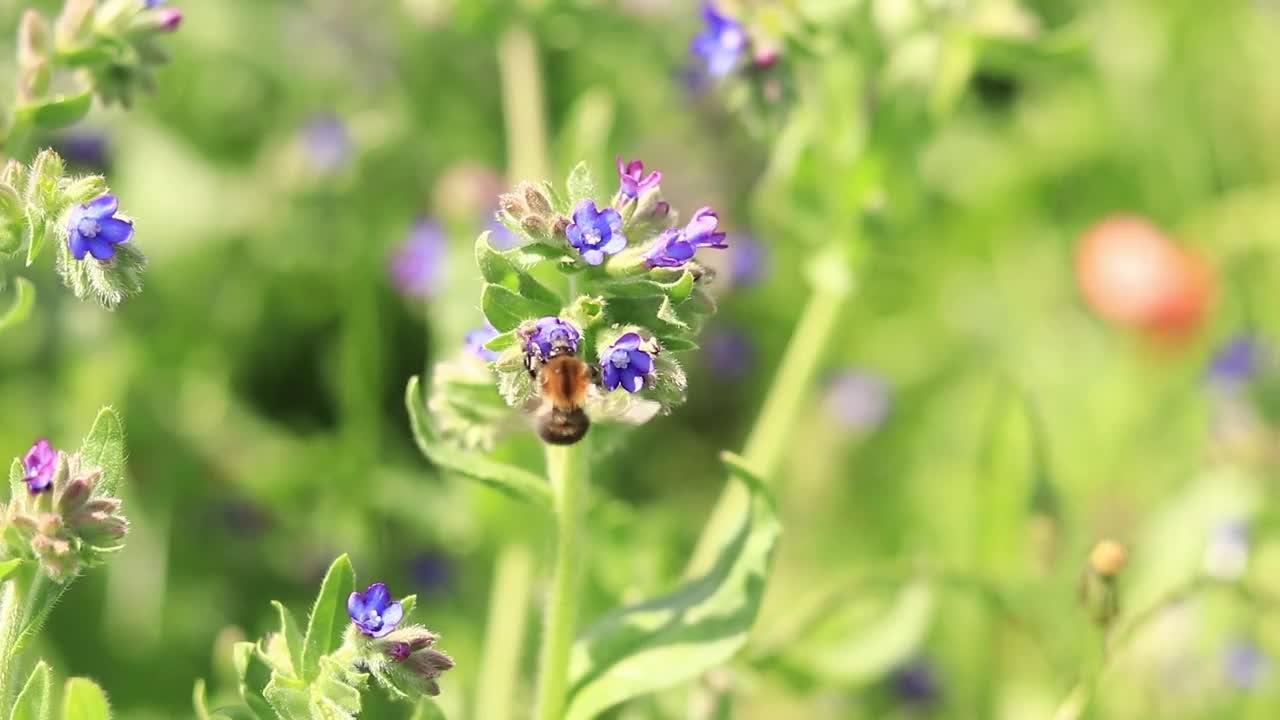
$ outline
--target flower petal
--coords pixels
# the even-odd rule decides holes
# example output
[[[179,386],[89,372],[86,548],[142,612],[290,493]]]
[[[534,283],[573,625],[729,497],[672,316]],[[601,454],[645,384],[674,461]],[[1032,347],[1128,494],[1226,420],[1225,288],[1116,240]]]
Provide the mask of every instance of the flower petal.
[[[390,603],[382,614],[382,619],[384,624],[383,629],[389,631],[399,624],[403,618],[404,614],[404,609],[401,603],[397,601]]]
[[[597,266],[603,263],[606,254],[599,249],[588,249],[581,252],[586,263],[593,266]]]
[[[642,340],[640,335],[633,332],[629,332],[619,337],[612,345],[612,349],[621,349],[630,351],[638,348]]]
[[[383,583],[374,583],[368,587],[365,593],[365,601],[366,607],[371,608],[383,615],[390,602],[390,594],[387,586]]]
[[[638,350],[634,350],[630,352],[630,367],[635,369],[635,371],[643,375],[646,375],[652,372],[653,368],[652,356],[645,352]]]
[[[113,245],[126,243],[132,238],[134,230],[131,222],[109,217],[100,221],[100,231],[97,237]]]
[[[87,242],[79,232],[74,231],[69,234],[68,241],[68,245],[74,259],[79,260],[83,260],[89,252],[89,247]]]
[[[623,387],[633,394],[643,389],[645,383],[644,376],[642,375],[632,367],[628,367],[622,371],[623,377]]]
[[[621,228],[622,220],[618,211],[612,208],[607,208],[599,213],[600,222],[605,225],[616,235]]]
[[[581,202],[575,209],[573,215],[574,224],[581,226],[591,225],[599,214],[593,200],[588,199]]]
[[[363,614],[365,609],[365,602],[363,594],[359,592],[353,592],[348,596],[347,604],[348,614],[354,621]]]
[[[624,249],[627,245],[627,239],[625,235],[617,230],[614,230],[611,234],[609,240],[598,249],[609,256],[617,253]]]
[[[82,216],[92,217],[96,219],[100,219],[108,218],[115,214],[118,208],[118,200],[116,196],[109,194],[97,198],[87,204],[84,208]]]
[[[101,233],[97,237],[87,240],[86,243],[89,253],[96,259],[100,261],[104,261],[112,259],[116,253],[115,246],[108,242]]]
[[[602,357],[603,375],[603,384],[607,390],[613,390],[617,388],[621,381],[620,371],[615,366],[610,363],[604,362]]]

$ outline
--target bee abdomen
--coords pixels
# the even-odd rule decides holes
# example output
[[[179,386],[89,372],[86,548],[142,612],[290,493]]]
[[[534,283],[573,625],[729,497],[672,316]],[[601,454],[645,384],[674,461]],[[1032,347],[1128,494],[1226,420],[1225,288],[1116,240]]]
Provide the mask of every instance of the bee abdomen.
[[[574,444],[584,437],[590,425],[587,415],[581,408],[576,408],[567,410],[551,406],[539,416],[537,427],[538,433],[542,440],[550,444],[565,445]]]

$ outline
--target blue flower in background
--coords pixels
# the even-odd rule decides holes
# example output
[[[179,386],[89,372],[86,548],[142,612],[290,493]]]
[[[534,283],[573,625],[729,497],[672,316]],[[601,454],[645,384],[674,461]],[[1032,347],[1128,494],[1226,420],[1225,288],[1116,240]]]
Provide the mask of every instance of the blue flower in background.
[[[1260,369],[1264,354],[1263,349],[1259,343],[1246,336],[1239,336],[1221,347],[1211,360],[1207,373],[1208,378],[1211,382],[1227,385],[1248,382],[1256,376]]]
[[[104,195],[86,204],[75,206],[71,211],[67,227],[68,233],[68,245],[73,257],[77,260],[83,260],[89,253],[97,260],[103,261],[111,259],[116,253],[116,245],[126,243],[132,238],[134,230],[131,222],[114,217],[118,207],[118,199],[113,195]]]
[[[642,339],[638,333],[627,333],[618,338],[599,358],[603,371],[603,381],[607,390],[614,390],[620,386],[632,393],[637,393],[645,386],[645,379],[653,370],[653,359],[651,354],[641,349]]]
[[[891,404],[891,390],[884,380],[872,374],[854,369],[849,369],[839,373],[828,385],[825,401],[825,407],[828,414],[846,429],[864,432],[877,428],[888,414]]]
[[[493,362],[499,357],[499,353],[484,347],[486,343],[496,337],[499,333],[493,326],[486,321],[485,326],[469,331],[465,336],[464,340],[467,351],[487,362]]]
[[[422,298],[434,296],[443,289],[446,279],[448,247],[444,233],[438,224],[428,219],[422,219],[415,224],[405,242],[393,257],[390,268],[392,280],[399,291],[409,297]]]
[[[403,618],[403,606],[398,602],[393,601],[385,584],[376,583],[369,586],[365,592],[352,592],[348,598],[347,607],[350,618],[363,634],[377,639],[391,633]]]
[[[346,124],[334,114],[321,114],[312,117],[301,130],[301,140],[308,159],[318,170],[327,173],[337,172],[346,164],[351,155],[353,144]]]
[[[106,169],[110,161],[109,143],[105,134],[94,129],[63,134],[52,142],[54,148],[68,163],[101,172]]]
[[[525,339],[525,350],[527,354],[547,358],[559,352],[577,353],[581,334],[571,323],[554,316],[549,316],[524,324],[518,332],[519,336]]]
[[[940,686],[933,666],[923,659],[916,659],[895,670],[890,679],[894,692],[902,702],[913,705],[928,705],[936,701],[940,695]]]
[[[598,210],[593,200],[584,200],[578,205],[573,214],[573,222],[566,227],[566,234],[571,246],[578,250],[588,265],[600,265],[608,255],[616,254],[626,247],[627,239],[621,231],[622,220],[618,212],[612,208]]]
[[[1266,677],[1269,669],[1269,659],[1254,643],[1241,641],[1233,644],[1228,648],[1223,660],[1226,679],[1237,689],[1246,691],[1256,689]]]
[[[47,439],[40,438],[33,445],[26,454],[23,461],[24,469],[23,480],[27,483],[30,494],[36,494],[49,490],[51,486],[54,473],[56,468],[57,454]]]
[[[635,198],[647,191],[659,187],[662,177],[661,171],[652,171],[648,176],[644,176],[644,163],[640,160],[634,160],[629,163],[625,163],[620,155],[615,157],[621,183],[620,194],[628,198]]]
[[[500,251],[511,249],[520,244],[519,237],[494,217],[491,214],[485,229],[491,232],[490,241],[493,247]]]
[[[672,228],[664,231],[645,256],[648,263],[654,267],[680,267],[693,258],[698,248],[705,247],[723,249],[728,247],[725,233],[717,232],[718,218],[715,212],[709,207],[703,207],[697,211],[683,230]]]
[[[704,359],[707,366],[718,379],[731,380],[742,378],[756,365],[756,350],[749,336],[737,329],[718,329],[710,332],[702,342]]]
[[[437,550],[420,552],[410,560],[408,570],[413,581],[419,592],[430,594],[440,593],[448,589],[452,584],[455,572],[453,562],[449,556],[442,552]]]
[[[1250,547],[1248,522],[1242,518],[1234,518],[1215,525],[1210,531],[1204,554],[1204,572],[1211,577],[1226,581],[1236,580],[1243,576],[1248,566]]]
[[[737,20],[719,13],[711,1],[703,4],[703,15],[707,26],[704,32],[695,37],[691,45],[691,51],[705,61],[708,74],[714,77],[723,77],[732,71],[746,51],[748,41],[745,29]]]
[[[168,0],[145,0],[145,7],[149,9],[157,7],[165,3]]]
[[[758,241],[749,236],[735,234],[735,240],[728,256],[728,272],[731,282],[737,286],[745,287],[757,284],[766,276],[769,269],[769,256],[768,249]]]

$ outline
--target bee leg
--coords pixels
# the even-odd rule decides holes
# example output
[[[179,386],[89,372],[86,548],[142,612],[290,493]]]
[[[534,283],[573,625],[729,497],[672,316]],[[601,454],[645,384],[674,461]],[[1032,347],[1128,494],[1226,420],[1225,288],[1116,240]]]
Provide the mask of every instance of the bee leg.
[[[590,378],[591,383],[603,389],[603,375],[600,366],[595,364],[589,364]]]

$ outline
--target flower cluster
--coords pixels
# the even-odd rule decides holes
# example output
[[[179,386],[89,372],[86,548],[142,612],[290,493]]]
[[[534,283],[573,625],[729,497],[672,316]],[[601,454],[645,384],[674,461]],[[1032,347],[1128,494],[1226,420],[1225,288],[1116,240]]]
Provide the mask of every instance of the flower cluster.
[[[433,648],[439,637],[420,625],[399,626],[406,613],[403,602],[392,600],[387,585],[375,582],[363,592],[352,592],[346,604],[354,633],[349,640],[355,645],[363,667],[386,687],[405,695],[414,692],[433,696],[439,694],[438,678],[455,664],[447,654]]]
[[[85,466],[79,454],[68,454],[55,450],[46,439],[35,441],[21,462],[26,492],[14,493],[0,518],[3,556],[34,560],[54,582],[65,583],[74,578],[84,569],[100,563],[106,554],[120,549],[128,528],[127,520],[120,514],[121,502],[118,498],[101,493],[99,487],[103,472],[102,468]]]

